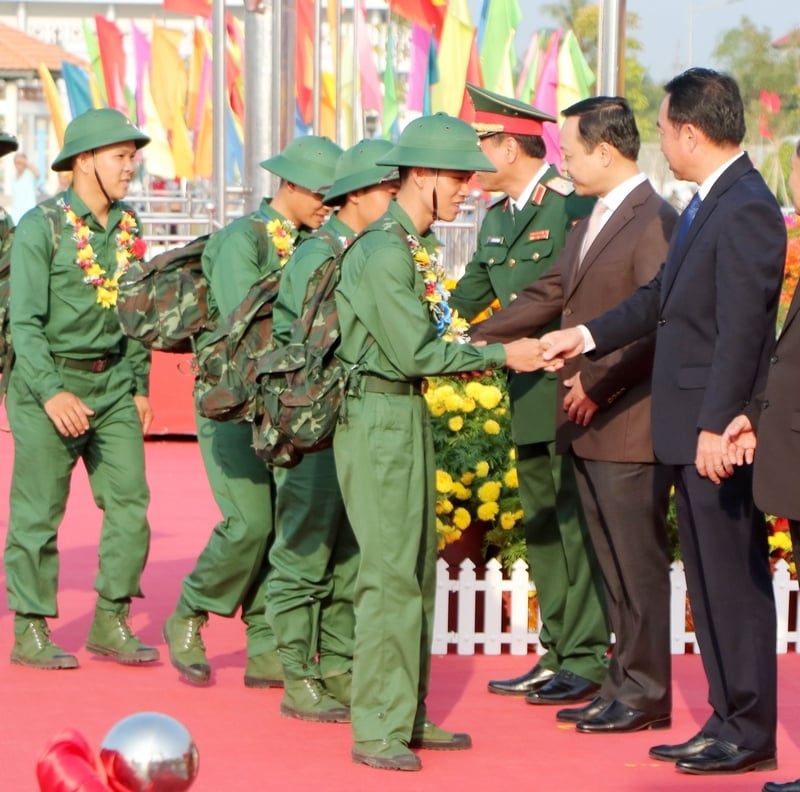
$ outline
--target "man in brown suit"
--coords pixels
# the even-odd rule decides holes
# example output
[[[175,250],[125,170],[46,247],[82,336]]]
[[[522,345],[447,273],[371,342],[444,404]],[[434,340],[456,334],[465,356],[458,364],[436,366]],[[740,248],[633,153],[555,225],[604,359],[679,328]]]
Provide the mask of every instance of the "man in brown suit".
[[[651,335],[597,360],[570,361],[560,372],[557,451],[573,455],[581,499],[604,579],[610,624],[617,638],[608,675],[597,696],[586,706],[558,711],[557,720],[575,723],[579,732],[625,732],[670,726],[671,700],[669,626],[669,556],[666,519],[670,481],[668,471],[655,461],[651,442],[650,377],[655,337]],[[654,276],[664,260],[677,212],[657,195],[636,164],[640,142],[635,120],[627,102],[619,97],[594,97],[567,108],[561,134],[562,170],[573,180],[577,193],[600,197],[591,216],[576,227],[552,270],[518,295],[518,300],[476,328],[472,339],[491,341],[531,335],[540,331],[560,313],[563,327],[576,326],[612,307]]]
[[[797,393],[800,379],[800,291],[796,288],[770,361],[770,366],[763,398],[755,399],[749,411],[733,420],[726,431],[726,437],[735,443],[731,463],[752,463],[755,450],[753,488],[756,505],[765,512],[788,518],[795,559],[800,560],[800,489],[797,485],[797,470],[800,465],[800,400]],[[790,183],[795,211],[800,215],[800,142],[798,142],[792,160]],[[762,792],[800,792],[800,779],[786,783],[766,782]]]

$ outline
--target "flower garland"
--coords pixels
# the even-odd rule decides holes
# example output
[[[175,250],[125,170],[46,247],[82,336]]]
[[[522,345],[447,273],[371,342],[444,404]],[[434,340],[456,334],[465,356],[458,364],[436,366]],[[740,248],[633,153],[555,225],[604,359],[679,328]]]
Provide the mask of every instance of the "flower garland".
[[[266,223],[267,231],[275,248],[280,261],[282,267],[295,250],[295,237],[296,227],[291,221],[275,218]]]
[[[469,343],[469,323],[458,315],[458,312],[451,309],[448,302],[450,294],[444,283],[445,273],[435,252],[429,252],[413,234],[408,234],[406,238],[416,268],[422,275],[425,287],[425,295],[423,299],[427,304],[435,323],[438,335],[448,342]]]
[[[94,234],[83,218],[76,214],[69,204],[62,197],[57,203],[64,211],[67,224],[73,229],[72,239],[77,247],[76,263],[84,272],[84,282],[94,287],[97,294],[97,301],[105,310],[116,306],[119,292],[119,280],[129,269],[132,261],[142,261],[147,250],[146,241],[137,234],[138,228],[135,217],[128,210],[123,210],[115,238],[116,248],[116,267],[114,273],[109,277],[98,261],[91,242]]]

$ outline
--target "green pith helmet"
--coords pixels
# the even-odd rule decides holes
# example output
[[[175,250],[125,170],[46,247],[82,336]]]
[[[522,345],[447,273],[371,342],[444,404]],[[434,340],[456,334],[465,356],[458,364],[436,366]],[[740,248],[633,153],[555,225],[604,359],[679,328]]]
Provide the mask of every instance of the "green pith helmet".
[[[477,134],[470,124],[445,113],[438,113],[431,116],[423,116],[410,123],[399,136],[397,143],[377,164],[463,171],[486,171],[493,172],[497,170],[481,151]]]
[[[80,153],[123,142],[133,142],[138,150],[150,142],[150,138],[133,125],[123,114],[116,110],[108,108],[88,110],[74,118],[66,128],[62,150],[51,165],[53,171],[71,171],[73,159]]]
[[[343,152],[341,148],[327,137],[310,135],[293,139],[281,153],[260,163],[262,167],[278,176],[282,179],[316,193],[324,193],[333,184],[337,161]]]
[[[516,98],[505,96],[467,82],[466,87],[475,110],[475,118],[472,124],[480,136],[503,132],[512,135],[542,136],[544,122],[558,123],[556,118]]]
[[[398,171],[395,166],[377,165],[376,161],[393,148],[393,144],[386,140],[372,139],[365,139],[345,151],[341,156],[336,166],[334,182],[322,201],[327,205],[341,204],[348,193],[397,179]]]
[[[19,146],[17,139],[12,135],[0,131],[0,157],[4,156],[17,150]]]

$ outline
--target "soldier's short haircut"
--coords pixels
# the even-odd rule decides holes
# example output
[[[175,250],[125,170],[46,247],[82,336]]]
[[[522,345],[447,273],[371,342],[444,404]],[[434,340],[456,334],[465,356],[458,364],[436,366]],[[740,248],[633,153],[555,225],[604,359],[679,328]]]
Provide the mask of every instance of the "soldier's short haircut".
[[[585,144],[586,151],[591,152],[599,143],[604,142],[614,146],[625,158],[636,162],[640,147],[640,136],[634,115],[626,99],[619,97],[598,96],[579,101],[562,111],[562,115],[566,117],[578,116],[578,131]]]

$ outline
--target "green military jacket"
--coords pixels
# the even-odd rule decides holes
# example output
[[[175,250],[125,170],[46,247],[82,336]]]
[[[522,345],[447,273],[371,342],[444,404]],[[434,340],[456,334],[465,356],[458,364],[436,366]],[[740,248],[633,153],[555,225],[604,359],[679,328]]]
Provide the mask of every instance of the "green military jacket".
[[[413,237],[433,255],[436,239],[429,233],[420,237],[407,213],[393,200],[386,214],[358,237],[348,249],[342,260],[341,279],[336,292],[336,302],[341,332],[341,342],[337,355],[346,365],[361,363],[361,371],[387,379],[405,381],[433,375],[502,367],[506,360],[502,345],[492,344],[483,347],[447,342],[439,337],[425,298],[425,288],[422,275],[415,265],[407,239]],[[391,227],[397,223],[407,235],[406,239]]]
[[[0,206],[0,251],[2,251],[2,243],[13,226],[14,228],[14,223],[10,215],[6,212],[4,208]]]
[[[504,308],[527,286],[539,278],[553,265],[563,246],[575,214],[582,216],[580,208],[573,210],[572,204],[576,202],[571,183],[559,176],[558,171],[550,166],[534,189],[525,209],[512,215],[509,197],[504,198],[490,207],[480,229],[477,249],[451,295],[450,306],[469,321],[497,299]],[[545,372],[535,372],[531,374],[512,374],[508,380],[512,409],[512,437],[517,445],[552,441],[555,437],[555,422],[557,374]],[[557,329],[557,321],[544,330]]]
[[[136,217],[131,207],[119,202],[111,205],[105,230],[73,189],[68,190],[47,200],[25,214],[17,226],[11,254],[10,296],[10,323],[16,357],[14,371],[43,403],[64,389],[61,371],[54,363],[53,355],[82,359],[95,359],[117,353],[123,355],[130,363],[135,379],[134,394],[148,395],[150,355],[143,345],[123,335],[115,307],[105,308],[97,302],[97,289],[84,281],[85,273],[77,263],[78,250],[73,229],[66,221],[65,210],[57,203],[62,197],[93,234],[90,243],[98,264],[110,275],[117,270],[117,237],[124,212]],[[140,229],[137,221],[134,234],[138,235]]]
[[[292,323],[300,316],[309,280],[314,271],[338,252],[331,245],[327,238],[315,232],[299,245],[285,266],[281,279],[279,293],[273,306],[272,321],[272,330],[274,338],[281,344],[288,343]],[[334,214],[328,220],[323,227],[338,237],[344,248],[355,238],[355,232]]]

